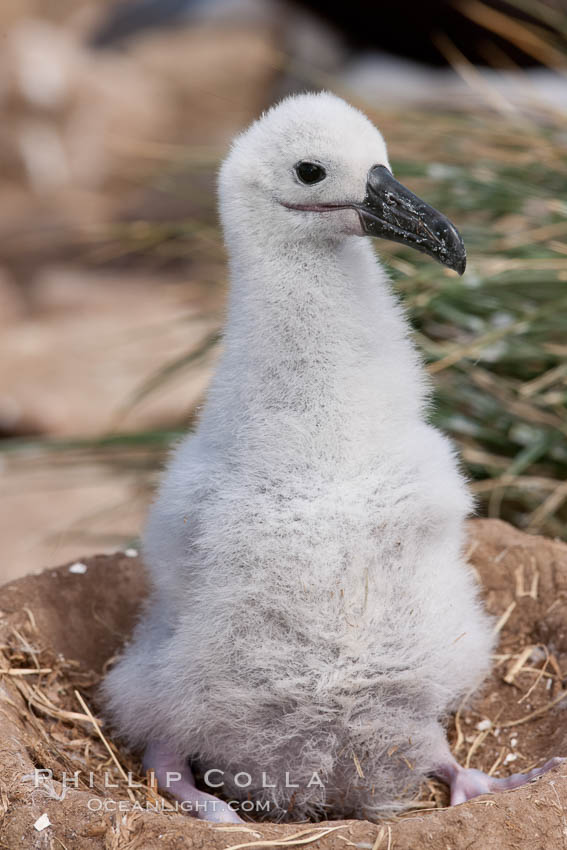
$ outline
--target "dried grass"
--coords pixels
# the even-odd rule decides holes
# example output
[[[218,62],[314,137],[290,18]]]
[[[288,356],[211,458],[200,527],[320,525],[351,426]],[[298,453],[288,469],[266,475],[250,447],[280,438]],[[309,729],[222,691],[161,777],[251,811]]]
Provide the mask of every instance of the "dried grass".
[[[264,839],[257,841],[241,843],[236,845],[230,845],[226,850],[244,850],[244,848],[286,847],[295,847],[309,845],[319,840],[329,834],[338,830],[346,828],[347,824],[333,827],[312,827],[279,839]]]
[[[69,777],[77,770],[79,787],[93,791],[104,796],[109,793],[103,778],[110,775],[112,784],[122,779],[122,786],[132,802],[144,802],[148,797],[160,800],[162,811],[172,808],[140,772],[140,764],[130,754],[118,751],[102,732],[102,722],[96,718],[78,689],[90,691],[98,684],[100,677],[92,671],[82,671],[77,663],[55,655],[41,647],[41,638],[31,620],[27,625],[28,635],[13,627],[7,627],[8,638],[0,653],[0,676],[9,678],[11,687],[0,690],[0,701],[9,704],[22,718],[25,728],[33,728],[32,758],[43,768],[51,770],[55,780],[61,781],[64,772]],[[73,710],[77,702],[83,711]]]

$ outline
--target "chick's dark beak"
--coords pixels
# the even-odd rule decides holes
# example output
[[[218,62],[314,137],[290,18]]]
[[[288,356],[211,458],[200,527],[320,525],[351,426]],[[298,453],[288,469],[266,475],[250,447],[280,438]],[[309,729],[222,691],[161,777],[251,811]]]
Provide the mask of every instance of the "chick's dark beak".
[[[423,201],[395,179],[391,173],[385,166],[377,165],[372,167],[368,175],[365,198],[362,203],[354,205],[359,215],[363,230],[370,235],[409,245],[420,251],[425,253],[462,275],[466,265],[466,252],[461,236],[448,218]]]

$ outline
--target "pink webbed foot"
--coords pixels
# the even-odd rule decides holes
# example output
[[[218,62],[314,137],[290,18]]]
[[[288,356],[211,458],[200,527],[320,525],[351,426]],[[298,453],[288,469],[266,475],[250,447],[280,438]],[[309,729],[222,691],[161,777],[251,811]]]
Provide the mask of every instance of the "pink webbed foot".
[[[483,794],[500,792],[517,788],[542,775],[565,760],[561,758],[552,758],[541,767],[535,768],[524,774],[519,773],[503,778],[496,778],[476,769],[462,767],[451,757],[435,769],[435,775],[450,786],[450,799],[451,805],[456,805]]]
[[[162,744],[152,743],[147,748],[144,755],[143,766],[145,771],[153,771],[157,784],[161,789],[169,791],[176,799],[185,804],[182,809],[187,813],[200,819],[215,822],[241,823],[242,819],[227,803],[211,795],[196,788],[192,772],[186,760],[182,759]]]

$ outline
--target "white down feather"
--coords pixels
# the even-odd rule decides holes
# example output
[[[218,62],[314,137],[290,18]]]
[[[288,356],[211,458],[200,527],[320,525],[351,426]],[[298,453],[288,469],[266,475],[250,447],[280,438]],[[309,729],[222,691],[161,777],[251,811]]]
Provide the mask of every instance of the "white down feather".
[[[223,353],[197,429],[174,451],[145,531],[144,556],[154,590],[131,644],[105,681],[104,698],[117,730],[136,748],[158,739],[203,767],[223,770],[227,799],[269,801],[271,818],[303,819],[309,815],[375,817],[403,808],[434,763],[445,715],[486,675],[492,643],[490,622],[479,605],[476,583],[462,556],[464,523],[472,504],[448,439],[426,423],[427,378],[409,336],[405,316],[368,238],[359,237],[356,212],[344,209],[324,214],[291,210],[282,203],[361,201],[369,167],[388,163],[383,137],[364,115],[331,94],[291,97],[271,110],[236,140],[220,174],[220,207],[230,264],[231,290]],[[292,173],[298,159],[325,163],[327,179],[312,187],[301,186]],[[252,784],[242,789],[233,779],[240,770],[252,776]],[[285,773],[298,787],[286,788]],[[315,772],[324,784],[310,783]]]

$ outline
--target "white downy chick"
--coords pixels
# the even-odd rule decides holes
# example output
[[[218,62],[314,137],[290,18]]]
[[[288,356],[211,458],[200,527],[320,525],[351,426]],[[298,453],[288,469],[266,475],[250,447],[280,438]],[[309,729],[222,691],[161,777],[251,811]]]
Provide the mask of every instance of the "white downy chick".
[[[487,674],[493,639],[491,623],[479,604],[476,583],[463,558],[464,522],[472,504],[449,441],[426,422],[428,383],[400,304],[366,234],[408,243],[462,273],[466,261],[462,239],[449,221],[393,179],[382,135],[362,113],[329,93],[294,96],[274,107],[236,140],[220,172],[220,209],[230,263],[231,289],[223,354],[196,431],[175,451],[150,516],[143,551],[154,590],[130,646],[106,679],[104,693],[116,729],[133,747],[146,747],[146,766],[199,816],[214,820],[239,819],[227,804],[196,788],[188,761],[199,766],[211,791],[219,788],[228,800],[250,800],[272,819],[348,816],[374,818],[405,808],[426,775],[434,772],[451,784],[454,803],[507,783],[458,767],[446,745],[442,723],[448,712]]]

